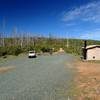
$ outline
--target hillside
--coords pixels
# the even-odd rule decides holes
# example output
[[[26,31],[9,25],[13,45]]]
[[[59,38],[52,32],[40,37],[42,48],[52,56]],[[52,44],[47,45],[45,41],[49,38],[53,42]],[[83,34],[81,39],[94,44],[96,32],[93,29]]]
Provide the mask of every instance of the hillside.
[[[4,44],[2,44],[2,39],[0,39],[1,40],[0,43],[0,56],[9,55],[17,55],[21,53],[28,52],[30,50],[31,50],[35,49],[37,53],[38,51],[38,53],[41,52],[49,52],[50,50],[50,49],[54,48],[53,52],[54,50],[54,52],[59,50],[59,48],[62,48],[68,53],[80,55],[82,54],[82,49],[81,49],[84,45],[84,40],[78,39],[62,39],[48,38],[40,37],[28,38],[24,37],[23,39],[19,38],[5,38],[4,40]],[[88,40],[87,41],[87,45],[93,45],[95,44],[100,45],[100,41]]]

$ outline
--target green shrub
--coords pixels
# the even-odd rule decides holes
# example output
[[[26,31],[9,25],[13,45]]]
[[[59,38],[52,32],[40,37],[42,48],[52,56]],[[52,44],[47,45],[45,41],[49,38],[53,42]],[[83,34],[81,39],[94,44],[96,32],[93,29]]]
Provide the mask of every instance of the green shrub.
[[[40,49],[42,50],[40,51],[45,52],[50,52],[50,48],[48,47],[44,47]]]
[[[19,46],[10,46],[12,47],[8,47],[8,52],[6,52],[10,55],[16,55],[16,56],[20,54],[22,51],[21,47]]]
[[[26,51],[34,50],[34,46],[32,45],[27,46],[25,47],[26,49]]]
[[[16,55],[16,56],[20,54],[22,51],[20,47],[16,47],[14,51],[14,55]]]
[[[0,47],[0,56],[4,56],[7,55],[7,48],[5,47]]]

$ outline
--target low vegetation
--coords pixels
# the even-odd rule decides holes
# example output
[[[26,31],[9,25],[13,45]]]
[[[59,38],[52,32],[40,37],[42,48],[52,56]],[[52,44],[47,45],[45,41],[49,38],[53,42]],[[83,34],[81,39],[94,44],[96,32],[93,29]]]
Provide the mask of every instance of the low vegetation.
[[[60,49],[58,48],[62,48],[68,53],[79,55],[83,54],[82,53],[82,49],[81,49],[84,45],[84,41],[79,39],[60,39],[50,38],[46,38],[40,37],[42,38],[36,37],[38,38],[34,37],[36,38],[30,38],[30,41],[28,41],[25,37],[22,42],[20,38],[5,38],[4,41],[4,47],[1,42],[0,47],[0,56],[11,55],[16,55],[16,56],[20,54],[20,53],[24,53],[29,51],[30,50],[34,50],[39,53],[42,52],[49,52],[50,50],[54,50],[52,51],[56,52]],[[89,45],[93,44],[97,44],[100,45],[100,41],[87,40],[87,44]]]

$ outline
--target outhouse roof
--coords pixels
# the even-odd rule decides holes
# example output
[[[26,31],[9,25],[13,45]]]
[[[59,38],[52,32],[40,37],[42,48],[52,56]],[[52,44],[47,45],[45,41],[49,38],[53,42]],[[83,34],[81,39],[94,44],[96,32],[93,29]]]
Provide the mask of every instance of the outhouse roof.
[[[90,49],[98,47],[100,48],[100,45],[89,45],[85,47],[87,48],[85,49]],[[84,48],[83,46],[82,48]]]

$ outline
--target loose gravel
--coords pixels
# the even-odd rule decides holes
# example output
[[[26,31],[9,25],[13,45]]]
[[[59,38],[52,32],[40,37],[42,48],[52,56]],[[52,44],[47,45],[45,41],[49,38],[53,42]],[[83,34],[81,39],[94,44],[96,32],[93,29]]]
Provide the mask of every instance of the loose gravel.
[[[38,56],[37,58],[33,59],[29,59],[27,56],[17,57],[13,59],[0,62],[0,67],[5,66],[15,66],[15,70],[8,71],[4,73],[0,73],[0,100],[67,100],[68,97],[67,92],[69,89],[70,84],[72,81],[74,77],[74,71],[72,68],[74,65],[74,59],[76,59],[72,56],[67,54],[63,54],[63,55],[42,56]],[[71,65],[71,69],[70,67]]]

